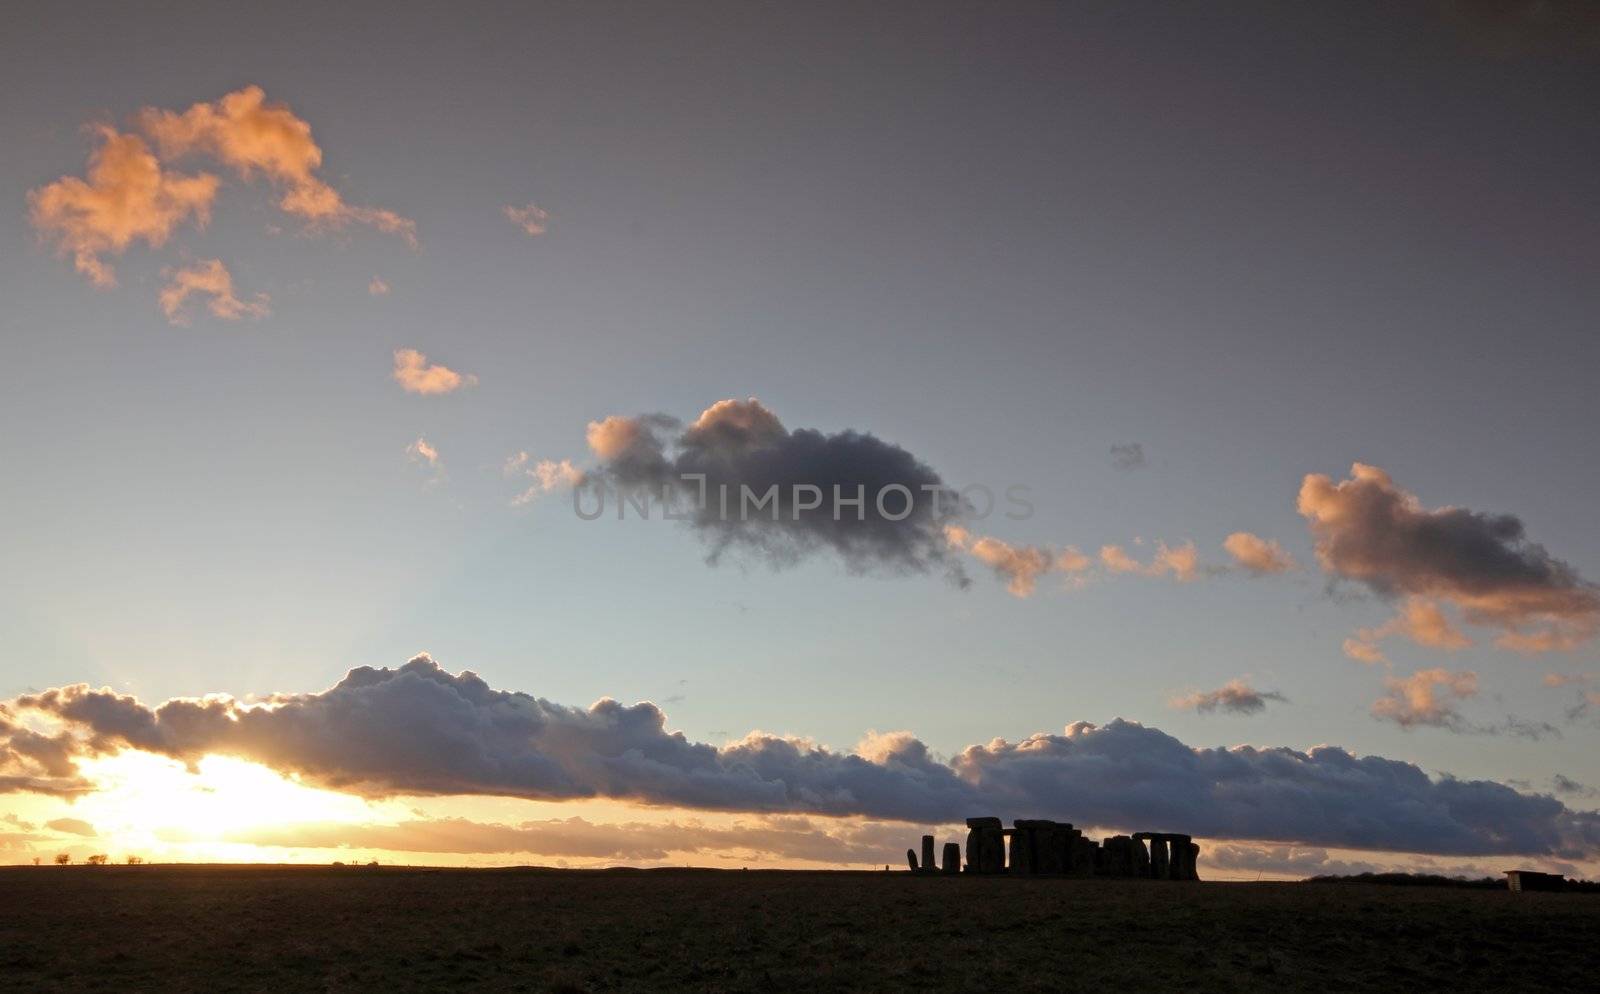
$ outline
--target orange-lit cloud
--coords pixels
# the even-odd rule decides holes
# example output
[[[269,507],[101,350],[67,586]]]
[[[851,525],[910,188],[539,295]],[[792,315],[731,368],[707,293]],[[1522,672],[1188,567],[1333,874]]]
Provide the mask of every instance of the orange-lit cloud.
[[[1115,573],[1133,573],[1151,576],[1158,576],[1170,573],[1178,582],[1189,582],[1200,577],[1200,568],[1197,551],[1194,542],[1190,541],[1172,548],[1163,542],[1158,542],[1156,553],[1148,565],[1142,564],[1119,545],[1111,544],[1102,546],[1099,553],[1099,560],[1106,569]]]
[[[1523,653],[1578,648],[1600,633],[1600,589],[1526,537],[1522,522],[1512,515],[1481,513],[1458,507],[1424,508],[1417,497],[1399,488],[1382,469],[1358,463],[1352,467],[1351,478],[1337,483],[1321,473],[1305,476],[1297,503],[1315,538],[1318,559],[1326,572],[1362,583],[1382,595],[1412,594],[1455,605],[1468,622],[1500,629],[1497,645]]]
[[[569,460],[536,460],[525,451],[520,451],[503,462],[502,471],[508,477],[519,477],[532,481],[510,502],[515,506],[527,505],[541,495],[563,487],[579,486],[585,479],[584,473]]]
[[[428,483],[438,483],[444,479],[444,468],[439,451],[423,437],[419,437],[405,448],[405,453],[411,462],[430,471]]]
[[[1387,677],[1384,682],[1390,693],[1372,704],[1371,713],[1377,718],[1393,722],[1405,728],[1420,726],[1450,727],[1460,723],[1460,716],[1455,710],[1455,702],[1477,696],[1477,674],[1471,671],[1452,672],[1442,667],[1419,671],[1406,678]]]
[[[414,349],[405,348],[394,351],[392,378],[407,392],[425,395],[447,394],[465,386],[475,386],[478,381],[476,375],[459,373],[441,364],[429,363],[426,355]]]
[[[548,212],[532,203],[522,207],[508,205],[503,208],[504,215],[528,235],[535,237],[546,233],[549,216]]]
[[[1342,648],[1345,655],[1350,658],[1369,665],[1388,662],[1380,648],[1374,643],[1356,638],[1348,638],[1344,640]]]
[[[945,538],[952,547],[966,552],[990,568],[1007,583],[1007,590],[1016,597],[1028,597],[1035,591],[1039,578],[1052,571],[1073,574],[1084,572],[1093,562],[1075,548],[1069,547],[1059,552],[1040,546],[1017,546],[989,536],[975,536],[959,525],[947,525],[944,529]]]
[[[159,304],[170,323],[186,326],[190,319],[183,307],[191,296],[206,297],[206,309],[215,317],[225,320],[238,320],[245,317],[259,319],[270,313],[270,299],[266,293],[258,293],[248,300],[242,300],[235,292],[231,274],[221,260],[211,259],[181,268],[167,270],[164,274],[168,281],[159,293]]]
[[[368,291],[370,295],[375,296],[387,295],[391,289],[390,285],[380,277],[374,276],[368,284]]]
[[[156,248],[164,244],[178,226],[190,220],[201,226],[208,221],[219,183],[215,176],[203,173],[190,175],[165,170],[140,136],[120,133],[107,125],[93,128],[101,143],[90,155],[85,180],[70,175],[29,192],[30,221],[41,236],[54,241],[61,254],[72,256],[76,269],[102,288],[116,285],[115,275],[103,256],[120,254],[138,240]]]
[[[1269,541],[1248,532],[1231,533],[1223,542],[1224,549],[1240,567],[1258,575],[1281,573],[1294,568],[1296,563],[1277,541]]]
[[[317,175],[324,153],[312,137],[310,125],[283,103],[269,103],[261,87],[250,85],[210,103],[197,103],[181,113],[153,108],[143,109],[136,118],[138,126],[156,145],[164,159],[196,154],[207,155],[234,169],[243,180],[263,175],[283,190],[278,206],[287,212],[303,218],[312,228],[337,227],[356,222],[397,235],[416,246],[415,222],[388,210],[346,204],[341,194]]]

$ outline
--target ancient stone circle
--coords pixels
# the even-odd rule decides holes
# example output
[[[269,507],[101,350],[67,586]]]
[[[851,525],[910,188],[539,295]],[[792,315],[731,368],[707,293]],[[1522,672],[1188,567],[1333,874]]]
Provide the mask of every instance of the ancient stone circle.
[[[1199,848],[1188,834],[1148,832],[1110,836],[1098,843],[1086,837],[1071,824],[1042,819],[1015,819],[1013,828],[1005,829],[999,817],[968,818],[964,869],[965,873],[1081,877],[1099,876],[1198,881],[1196,865]],[[954,874],[963,872],[961,847],[953,841],[943,845],[941,864],[935,869],[935,836],[924,835],[920,862],[916,850],[906,850],[912,872]]]

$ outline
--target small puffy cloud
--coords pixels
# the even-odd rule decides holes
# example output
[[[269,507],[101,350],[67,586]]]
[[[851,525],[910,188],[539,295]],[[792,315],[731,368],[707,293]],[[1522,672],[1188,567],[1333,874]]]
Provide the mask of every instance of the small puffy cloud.
[[[1193,710],[1199,713],[1211,713],[1221,711],[1245,715],[1258,713],[1265,710],[1268,702],[1287,702],[1287,698],[1278,691],[1259,691],[1241,679],[1235,679],[1212,691],[1195,691],[1171,698],[1168,705],[1177,710]]]
[[[263,89],[252,84],[212,102],[197,103],[181,113],[146,107],[136,118],[141,131],[155,143],[163,158],[177,158],[193,154],[207,155],[234,169],[245,181],[262,174],[282,190],[278,207],[305,220],[313,228],[336,228],[357,222],[401,237],[416,246],[415,222],[388,210],[346,204],[341,194],[317,175],[323,160],[322,148],[313,140],[310,124],[295,114],[287,104],[267,102]]]
[[[393,353],[393,379],[407,392],[425,395],[447,394],[465,386],[474,386],[479,381],[475,375],[459,373],[441,364],[430,363],[426,355],[414,349],[402,348]]]
[[[510,502],[515,506],[527,505],[541,495],[563,487],[576,487],[584,482],[584,473],[568,460],[536,460],[525,451],[519,451],[502,463],[502,473],[509,478],[521,478],[532,482]]]
[[[1389,694],[1372,704],[1371,713],[1378,719],[1392,722],[1407,729],[1419,726],[1462,728],[1462,718],[1455,709],[1456,702],[1477,696],[1477,673],[1470,671],[1452,672],[1442,667],[1417,671],[1408,678],[1388,677],[1384,680]]]
[[[1130,471],[1141,468],[1145,465],[1146,459],[1141,443],[1124,443],[1112,445],[1109,450],[1112,464],[1115,469],[1122,471]]]
[[[548,212],[532,203],[519,207],[509,204],[503,208],[503,213],[511,222],[524,231],[527,235],[535,237],[546,233],[549,216]]]
[[[1111,544],[1102,546],[1099,553],[1099,559],[1102,566],[1113,573],[1131,573],[1152,576],[1171,574],[1178,582],[1189,582],[1199,578],[1201,572],[1197,550],[1193,541],[1174,547],[1158,541],[1156,552],[1149,564],[1142,564],[1119,545]]]
[[[974,537],[965,529],[955,525],[945,527],[946,538],[954,547],[962,549],[990,568],[1007,583],[1008,591],[1018,597],[1028,597],[1034,592],[1039,577],[1055,568],[1059,557],[1050,550],[1033,546],[1014,546],[993,537]]]
[[[1133,573],[1142,572],[1144,567],[1119,545],[1107,544],[1100,549],[1099,558],[1103,566],[1112,572],[1125,573]]]
[[[1348,638],[1344,640],[1342,648],[1345,655],[1350,658],[1369,665],[1388,662],[1382,651],[1376,644],[1356,638]]]
[[[1230,534],[1223,542],[1224,549],[1233,559],[1238,566],[1256,575],[1263,575],[1281,573],[1295,568],[1295,562],[1277,541],[1269,541],[1248,532],[1241,531]]]
[[[85,837],[97,837],[98,833],[90,823],[79,819],[71,818],[59,818],[47,822],[46,827],[61,833]]]
[[[375,296],[387,295],[391,289],[390,285],[380,277],[374,275],[368,285],[368,291],[370,295]]]
[[[259,319],[270,313],[270,297],[265,293],[258,293],[248,300],[241,299],[235,291],[231,274],[221,260],[211,259],[180,268],[165,270],[164,275],[168,281],[159,294],[159,305],[171,324],[187,325],[191,319],[183,307],[191,296],[204,298],[207,311],[214,317],[224,320],[238,320],[245,317]]]
[[[207,223],[220,181],[208,173],[186,174],[165,170],[142,138],[133,134],[121,134],[109,125],[92,128],[101,144],[91,153],[85,179],[67,176],[29,192],[30,221],[42,237],[54,241],[61,254],[72,256],[75,268],[99,287],[115,286],[114,271],[103,257],[120,254],[137,240],[159,248],[183,222]]]
[[[1325,572],[1363,584],[1383,596],[1416,595],[1456,606],[1467,622],[1500,629],[1499,646],[1525,653],[1578,648],[1600,633],[1600,589],[1525,535],[1523,523],[1513,515],[1481,513],[1458,507],[1425,508],[1415,496],[1399,488],[1384,470],[1357,462],[1349,479],[1337,483],[1321,473],[1305,476],[1297,503],[1315,538],[1317,556]]]

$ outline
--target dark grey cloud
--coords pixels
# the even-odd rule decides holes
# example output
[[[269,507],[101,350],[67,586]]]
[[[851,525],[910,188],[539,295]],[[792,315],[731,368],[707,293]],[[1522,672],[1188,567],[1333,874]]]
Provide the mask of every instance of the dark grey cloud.
[[[1109,450],[1112,464],[1115,469],[1123,471],[1132,471],[1143,467],[1146,463],[1146,458],[1141,442],[1113,444]]]
[[[1242,680],[1233,680],[1223,686],[1212,691],[1195,691],[1175,697],[1168,703],[1175,708],[1205,713],[1221,711],[1247,715],[1264,711],[1269,701],[1287,703],[1288,698],[1280,692],[1258,690]]]
[[[596,492],[605,487],[614,503],[617,491],[670,491],[689,525],[708,542],[713,564],[733,552],[779,567],[791,565],[820,552],[834,553],[852,572],[943,572],[961,584],[966,578],[943,537],[942,522],[966,506],[933,469],[906,450],[867,433],[850,430],[831,434],[809,429],[787,429],[769,409],[752,399],[718,401],[686,427],[667,415],[615,416],[589,425],[588,441],[601,463],[581,485]],[[864,507],[842,506],[836,515],[835,493],[848,500],[865,495]]]
[[[1304,752],[1286,748],[1193,748],[1158,730],[1119,719],[1102,726],[1078,721],[1059,733],[971,746],[945,762],[909,732],[871,736],[849,754],[788,737],[755,733],[719,748],[667,731],[663,713],[650,702],[625,706],[608,699],[582,709],[492,688],[472,673],[451,674],[423,655],[396,669],[358,668],[327,692],[277,696],[258,707],[223,698],[175,699],[150,708],[130,697],[77,685],[19,698],[12,705],[63,720],[84,754],[136,747],[192,763],[213,752],[255,761],[321,786],[375,796],[402,794],[484,794],[546,799],[601,797],[708,810],[842,816],[943,825],[977,813],[1055,818],[1123,829],[1181,830],[1216,839],[1244,839],[1442,854],[1590,855],[1600,849],[1600,815],[1570,810],[1552,796],[1524,793],[1498,782],[1431,777],[1414,764],[1322,746]]]
[[[1509,514],[1486,514],[1459,507],[1424,508],[1415,496],[1398,487],[1383,469],[1356,463],[1351,478],[1337,483],[1323,474],[1306,475],[1299,493],[1298,510],[1308,521],[1321,565],[1332,575],[1361,583],[1383,596],[1409,594],[1449,601],[1459,607],[1468,621],[1501,629],[1501,646],[1527,652],[1575,648],[1600,632],[1600,588],[1580,576],[1576,570],[1527,538],[1521,520]]]
[[[1584,797],[1591,797],[1600,796],[1600,790],[1594,788],[1572,779],[1562,774],[1558,773],[1552,776],[1551,781],[1554,791],[1559,794],[1572,795]]]

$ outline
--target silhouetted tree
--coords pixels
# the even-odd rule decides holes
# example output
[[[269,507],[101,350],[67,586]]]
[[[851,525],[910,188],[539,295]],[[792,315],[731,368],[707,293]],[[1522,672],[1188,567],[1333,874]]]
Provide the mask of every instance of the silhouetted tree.
[[[41,862],[41,858],[35,855],[32,859],[33,865],[38,866]]]
[[[129,865],[141,865],[144,861],[143,857],[131,854],[126,857],[126,863]]]
[[[87,865],[96,866],[104,866],[109,860],[108,854],[94,854],[87,857],[85,861]]]
[[[69,853],[61,853],[54,857],[55,864],[64,866],[69,864],[72,858]]]

